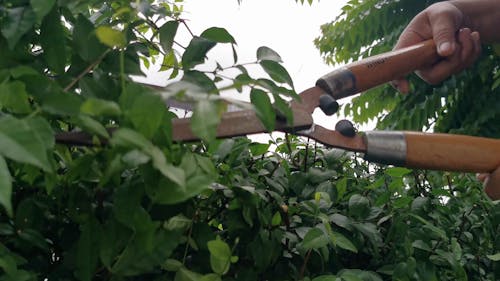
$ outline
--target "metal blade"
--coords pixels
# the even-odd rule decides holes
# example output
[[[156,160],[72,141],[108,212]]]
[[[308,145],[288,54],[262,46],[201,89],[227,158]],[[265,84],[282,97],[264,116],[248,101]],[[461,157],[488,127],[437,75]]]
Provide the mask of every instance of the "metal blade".
[[[358,134],[353,137],[348,137],[344,136],[340,133],[338,131],[330,130],[318,125],[314,125],[308,130],[300,131],[295,133],[298,135],[309,137],[321,143],[330,147],[334,147],[355,152],[361,152],[365,153],[367,149],[366,141],[362,134]]]

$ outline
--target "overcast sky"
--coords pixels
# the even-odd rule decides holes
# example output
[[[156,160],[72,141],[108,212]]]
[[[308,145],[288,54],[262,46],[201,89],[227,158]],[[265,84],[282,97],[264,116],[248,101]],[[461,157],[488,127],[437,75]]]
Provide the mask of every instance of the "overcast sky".
[[[320,25],[334,20],[347,0],[329,0],[315,1],[312,6],[297,3],[293,0],[242,0],[239,6],[237,0],[217,0],[213,1],[199,0],[185,0],[185,17],[189,19],[189,24],[195,34],[199,34],[208,27],[215,26],[226,28],[235,38],[238,44],[238,52],[240,62],[255,60],[255,54],[258,47],[267,46],[278,52],[281,56],[287,69],[294,81],[297,92],[314,85],[316,79],[334,69],[324,63],[318,51],[313,44],[313,40],[320,35]],[[226,48],[226,57],[231,64],[232,58],[230,48]],[[221,52],[217,54],[218,59],[224,56]]]

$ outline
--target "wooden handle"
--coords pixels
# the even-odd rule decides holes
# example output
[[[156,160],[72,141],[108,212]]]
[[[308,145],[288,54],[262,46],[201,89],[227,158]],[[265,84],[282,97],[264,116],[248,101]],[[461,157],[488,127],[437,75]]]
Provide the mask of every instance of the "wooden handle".
[[[336,99],[347,97],[404,76],[424,66],[429,65],[437,61],[439,57],[437,53],[436,46],[433,40],[427,40],[415,45],[381,54],[357,61],[324,76],[317,81],[316,85],[331,95]]]
[[[447,171],[487,173],[494,171],[498,167],[500,167],[500,140],[485,138],[460,135],[394,131],[373,131],[369,132],[365,132],[364,139],[366,146],[366,152],[364,158],[369,161],[385,164],[414,168]]]
[[[459,135],[443,134],[430,134],[409,132],[405,132],[405,137],[407,145],[407,150],[406,161],[407,167],[449,171],[474,172],[491,172],[500,166],[500,140]]]

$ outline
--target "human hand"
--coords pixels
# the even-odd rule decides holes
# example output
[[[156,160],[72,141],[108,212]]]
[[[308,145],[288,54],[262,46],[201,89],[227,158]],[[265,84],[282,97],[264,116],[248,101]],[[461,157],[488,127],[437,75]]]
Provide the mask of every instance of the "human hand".
[[[500,200],[500,167],[498,167],[495,171],[490,174],[480,174],[478,175],[478,179],[483,182],[484,186],[484,190],[487,195],[493,200]]]
[[[442,59],[428,66],[416,71],[417,75],[430,84],[435,84],[439,83],[451,75],[459,72],[473,63],[479,56],[481,52],[481,45],[479,33],[464,27],[465,21],[463,13],[454,5],[448,2],[440,2],[430,6],[415,17],[406,28],[401,35],[394,49],[398,49],[412,45],[428,39],[433,38],[436,44],[437,52],[442,58]],[[409,84],[406,79],[402,78],[391,83],[401,92],[409,93]]]

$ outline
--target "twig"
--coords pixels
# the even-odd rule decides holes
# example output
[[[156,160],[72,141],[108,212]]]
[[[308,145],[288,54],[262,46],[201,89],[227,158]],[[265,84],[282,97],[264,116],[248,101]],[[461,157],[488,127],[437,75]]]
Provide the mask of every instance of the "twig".
[[[305,257],[304,261],[300,270],[299,276],[298,280],[302,280],[304,276],[305,271],[307,264],[312,252],[312,249],[309,249]]]
[[[186,28],[192,37],[195,37],[194,33],[193,33],[189,27],[184,19],[179,19],[179,23],[180,21]]]
[[[67,92],[79,81],[87,74],[95,68],[104,58],[111,50],[112,49],[108,49],[96,60],[92,63],[81,73],[67,85],[64,89],[65,92]]]

